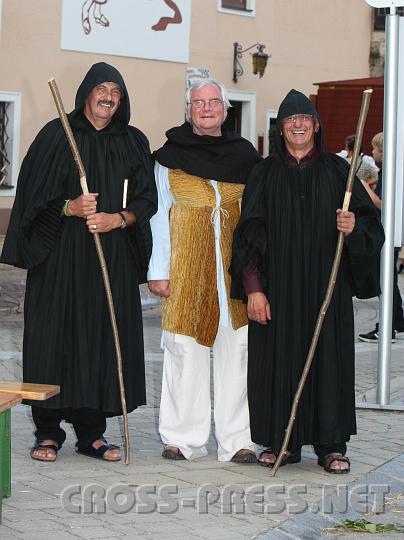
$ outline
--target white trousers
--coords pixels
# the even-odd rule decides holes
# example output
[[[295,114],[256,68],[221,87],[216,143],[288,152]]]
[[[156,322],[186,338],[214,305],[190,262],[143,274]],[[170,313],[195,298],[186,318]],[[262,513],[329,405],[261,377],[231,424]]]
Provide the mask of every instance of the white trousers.
[[[199,344],[191,337],[164,331],[163,335],[164,349],[164,359],[159,424],[160,435],[164,444],[179,448],[187,459],[194,459],[206,456],[211,423],[210,372],[210,348]],[[251,442],[247,396],[247,339],[248,325],[235,331],[231,328],[220,326],[213,348],[214,384],[214,419],[219,461],[229,461],[239,449],[250,449],[255,451],[255,445]]]

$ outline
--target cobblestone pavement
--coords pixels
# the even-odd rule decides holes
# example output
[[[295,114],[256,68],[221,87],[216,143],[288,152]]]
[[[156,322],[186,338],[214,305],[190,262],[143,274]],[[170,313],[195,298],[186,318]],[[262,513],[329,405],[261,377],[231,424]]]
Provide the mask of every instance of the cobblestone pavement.
[[[21,405],[12,409],[12,442],[13,446],[12,497],[3,501],[3,522],[0,528],[0,539],[58,539],[91,538],[172,539],[206,539],[283,538],[353,538],[353,534],[337,533],[323,530],[353,515],[376,521],[404,523],[404,466],[403,412],[357,409],[358,435],[352,438],[348,452],[352,462],[352,473],[346,476],[328,475],[318,466],[311,448],[304,447],[302,463],[281,468],[275,478],[270,478],[266,469],[257,465],[241,465],[217,462],[215,455],[215,443],[212,436],[209,442],[209,456],[196,461],[167,462],[161,458],[162,448],[157,428],[162,359],[160,348],[160,314],[158,305],[143,290],[148,405],[129,415],[131,454],[131,465],[108,463],[76,455],[74,451],[74,434],[67,424],[68,438],[55,463],[41,463],[29,459],[29,448],[33,440],[33,426],[28,407]],[[0,265],[0,380],[21,379],[22,307],[25,279],[23,271]],[[357,342],[357,401],[372,400],[377,380],[377,346]],[[402,335],[392,347],[392,396],[403,402],[404,339]],[[378,317],[378,301],[355,301],[356,333],[372,329]],[[341,498],[338,508],[329,512],[320,510],[339,487],[346,494],[348,505],[341,510]],[[106,435],[111,443],[122,443],[122,425],[118,419],[110,419]],[[375,516],[373,485],[381,486],[385,510]],[[362,487],[368,508],[359,507],[349,493],[356,486]],[[398,538],[397,533],[386,533],[373,538]],[[404,284],[400,275],[400,287]]]

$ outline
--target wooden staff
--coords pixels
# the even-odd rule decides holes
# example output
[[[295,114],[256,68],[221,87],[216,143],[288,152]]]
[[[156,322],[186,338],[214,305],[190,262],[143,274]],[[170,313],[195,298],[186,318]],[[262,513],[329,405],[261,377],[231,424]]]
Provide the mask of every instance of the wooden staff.
[[[284,456],[287,457],[287,449],[291,435],[297,411],[298,404],[311,366],[321,330],[325,316],[331,300],[335,285],[339,268],[345,236],[343,232],[339,232],[338,240],[331,273],[324,300],[319,312],[314,332],[302,374],[293,400],[292,407],[282,446],[273,467],[269,472],[270,476],[275,476]],[[364,126],[368,112],[372,89],[368,89],[363,92],[361,108],[358,122],[354,148],[350,167],[342,209],[344,211],[348,210],[351,197],[353,184],[356,173],[357,163],[359,155]]]
[[[100,264],[106,294],[113,334],[116,353],[117,369],[119,384],[122,413],[124,422],[125,464],[130,464],[130,457],[128,421],[122,365],[122,358],[118,331],[108,271],[100,239],[99,233],[94,233],[93,235]],[[80,183],[84,195],[88,195],[89,193],[85,171],[78,148],[67,117],[55,79],[53,77],[48,83],[52,93],[59,116],[71,149],[80,177]]]

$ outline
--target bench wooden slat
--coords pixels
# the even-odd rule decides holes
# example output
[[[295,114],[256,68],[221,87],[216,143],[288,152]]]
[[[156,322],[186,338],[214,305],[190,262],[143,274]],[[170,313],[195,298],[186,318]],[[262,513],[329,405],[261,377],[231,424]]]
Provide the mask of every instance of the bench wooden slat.
[[[56,385],[39,384],[29,383],[23,383],[15,381],[0,381],[0,393],[16,394],[23,399],[38,400],[45,400],[59,393],[60,391],[60,386]]]
[[[12,407],[21,403],[22,399],[19,395],[10,393],[6,393],[0,392],[0,412],[6,411]]]

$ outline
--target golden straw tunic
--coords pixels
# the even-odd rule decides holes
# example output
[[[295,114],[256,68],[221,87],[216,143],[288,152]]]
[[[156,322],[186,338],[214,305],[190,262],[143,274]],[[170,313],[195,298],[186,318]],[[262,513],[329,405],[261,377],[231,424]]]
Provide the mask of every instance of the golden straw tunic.
[[[188,174],[179,169],[169,170],[169,182],[174,201],[170,211],[171,258],[170,269],[170,283],[171,293],[169,298],[164,299],[162,309],[162,327],[173,333],[191,336],[201,345],[212,346],[217,333],[220,314],[217,290],[214,219],[221,219],[221,230],[220,245],[230,315],[234,331],[247,324],[246,308],[242,301],[230,299],[230,276],[227,270],[230,262],[233,233],[240,217],[240,201],[244,188],[244,184],[218,182],[218,187],[221,198],[221,208],[216,208],[215,190],[209,181]]]

